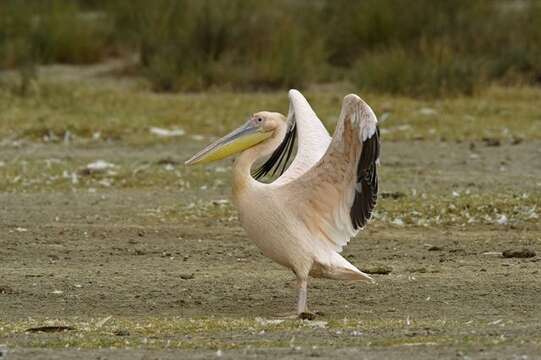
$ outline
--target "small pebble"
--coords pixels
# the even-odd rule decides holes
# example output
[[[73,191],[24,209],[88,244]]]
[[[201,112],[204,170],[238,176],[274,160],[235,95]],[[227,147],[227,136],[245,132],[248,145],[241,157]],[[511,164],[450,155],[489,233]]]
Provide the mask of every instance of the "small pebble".
[[[536,252],[534,250],[526,248],[521,248],[523,249],[510,249],[503,252],[502,254],[504,258],[529,258],[534,257],[536,256]]]
[[[316,316],[316,314],[309,312],[303,312],[299,314],[299,319],[304,320],[315,320]]]
[[[113,331],[113,335],[118,336],[129,336],[130,334],[128,330],[122,329],[116,329]]]
[[[392,268],[389,266],[382,265],[378,265],[376,266],[372,266],[364,268],[361,269],[362,272],[369,274],[377,274],[386,275],[392,272]]]

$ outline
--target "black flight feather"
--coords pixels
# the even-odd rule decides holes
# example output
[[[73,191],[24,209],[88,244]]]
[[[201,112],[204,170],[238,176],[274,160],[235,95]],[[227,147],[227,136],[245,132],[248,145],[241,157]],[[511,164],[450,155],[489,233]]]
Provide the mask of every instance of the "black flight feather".
[[[363,142],[362,151],[357,167],[357,180],[356,191],[354,201],[350,211],[350,216],[353,227],[356,230],[363,227],[370,218],[377,199],[378,188],[377,161],[380,155],[380,134],[378,126],[374,135]]]
[[[279,174],[280,176],[285,170],[292,153],[297,134],[295,121],[287,131],[283,140],[280,144],[267,160],[262,165],[252,172],[252,176],[256,179],[260,179],[270,173],[274,176],[281,166]]]

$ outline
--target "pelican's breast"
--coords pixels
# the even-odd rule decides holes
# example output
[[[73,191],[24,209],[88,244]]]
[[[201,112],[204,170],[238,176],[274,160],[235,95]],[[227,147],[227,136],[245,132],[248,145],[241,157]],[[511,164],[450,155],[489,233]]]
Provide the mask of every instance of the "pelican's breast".
[[[287,201],[273,196],[272,189],[260,183],[259,186],[244,187],[242,192],[234,192],[234,202],[239,212],[240,221],[248,236],[264,254],[280,264],[293,269],[297,269],[305,263],[312,263],[310,249],[306,247],[304,228],[292,211],[288,207]]]

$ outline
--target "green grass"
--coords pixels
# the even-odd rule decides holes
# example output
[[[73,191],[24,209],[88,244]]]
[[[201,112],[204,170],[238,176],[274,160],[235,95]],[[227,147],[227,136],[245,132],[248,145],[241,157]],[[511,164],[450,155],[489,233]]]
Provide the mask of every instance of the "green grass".
[[[215,201],[230,190],[229,166],[187,168],[181,164],[171,165],[158,164],[159,158],[152,162],[144,160],[109,159],[115,163],[115,167],[103,173],[85,174],[83,170],[88,163],[95,161],[93,158],[75,157],[32,159],[33,153],[23,156],[0,167],[0,192],[21,192],[28,193],[46,191],[113,191],[135,189],[150,189],[159,188],[163,191],[181,191],[184,195],[184,201],[178,205],[160,208],[156,214],[147,213],[140,215],[146,217],[153,216],[170,221],[181,219],[187,222],[203,223],[211,216],[227,224],[237,220],[237,214],[232,204],[228,201]],[[522,224],[534,224],[539,221],[538,206],[541,194],[536,188],[499,190],[495,193],[469,186],[451,187],[452,181],[441,181],[440,186],[433,189],[425,189],[423,193],[400,193],[397,198],[385,196],[381,198],[374,216],[376,223],[400,227],[405,226],[423,227],[432,226],[448,226],[497,225],[499,221],[504,221],[502,228]],[[390,166],[382,168],[382,178],[385,182],[386,189],[404,185],[400,179],[406,176],[399,170]],[[417,184],[412,186],[423,188],[423,184]]]
[[[33,141],[42,141],[45,135],[54,134],[61,140],[67,131],[83,140],[90,140],[94,134],[99,132],[101,139],[117,141],[132,145],[157,143],[158,139],[148,131],[150,126],[171,127],[180,127],[190,134],[220,136],[238,126],[252,113],[261,110],[272,110],[287,113],[288,103],[286,91],[271,93],[233,93],[223,92],[159,96],[145,91],[108,89],[87,84],[79,85],[42,82],[36,94],[23,98],[13,94],[9,89],[0,88],[0,107],[4,109],[0,115],[0,138],[27,139]],[[338,88],[331,91],[309,91],[305,94],[332,134],[339,112],[343,95],[351,91],[359,93],[373,108],[380,117],[385,113],[388,118],[382,125],[384,141],[412,140],[455,141],[479,140],[492,137],[507,142],[517,140],[541,139],[541,110],[534,105],[541,95],[541,90],[536,88],[504,88],[494,87],[474,97],[460,97],[438,100],[417,100],[399,96],[391,97]],[[180,141],[176,138],[166,141]]]
[[[6,0],[0,3],[0,68],[19,68],[21,79],[20,94],[28,91],[28,82],[36,76],[35,65],[55,63],[85,64],[98,62],[109,56],[125,56],[138,53],[139,63],[128,71],[147,77],[155,91],[204,91],[216,88],[234,90],[272,89],[309,86],[316,83],[347,80],[372,92],[392,93],[429,98],[464,94],[469,95],[492,84],[539,84],[541,65],[541,6],[536,0],[510,4],[507,0],[479,1],[455,0],[450,3],[419,0],[408,5],[407,12],[399,1],[387,0],[343,1],[276,0],[268,4],[252,0],[182,0],[130,1]]]
[[[203,167],[183,167],[182,162],[189,153],[241,124],[250,113],[263,109],[288,111],[287,92],[249,93],[216,92],[174,95],[153,93],[139,83],[132,86],[101,86],[108,78],[66,82],[54,80],[55,74],[50,78],[43,77],[28,96],[21,98],[5,87],[0,89],[0,192],[35,194],[54,193],[61,195],[86,192],[125,194],[136,198],[139,191],[158,191],[179,197],[165,204],[146,205],[129,220],[141,227],[163,223],[179,225],[182,236],[191,236],[192,229],[229,229],[226,235],[236,239],[239,231],[237,213],[230,201],[222,201],[230,191],[230,162]],[[490,170],[498,177],[498,167],[473,169],[484,175],[477,183],[469,184],[476,174],[456,175],[465,166],[453,162],[451,170],[429,162],[438,162],[440,141],[463,148],[471,141],[487,162],[497,158],[496,148],[480,148],[483,138],[489,138],[507,144],[520,139],[529,146],[541,140],[541,111],[534,106],[541,95],[541,89],[527,87],[492,87],[473,96],[436,100],[424,100],[370,93],[360,93],[381,117],[388,117],[382,125],[383,144],[398,142],[397,146],[413,146],[421,142],[436,150],[434,154],[400,163],[400,154],[388,153],[388,159],[395,157],[397,164],[383,162],[381,168],[382,194],[368,231],[396,233],[397,238],[409,232],[423,243],[433,240],[431,234],[453,230],[455,234],[468,231],[485,241],[485,231],[494,232],[490,237],[504,236],[507,232],[535,234],[539,229],[538,209],[541,193],[531,175],[504,173],[502,183],[492,182]],[[541,343],[541,337],[524,332],[536,327],[525,318],[510,318],[493,325],[494,315],[481,314],[472,321],[455,314],[413,319],[394,311],[362,318],[357,315],[349,319],[321,316],[321,325],[289,319],[279,323],[267,323],[258,318],[205,317],[114,317],[101,326],[100,319],[81,317],[0,320],[0,340],[10,348],[122,348],[206,350],[293,348],[330,347],[390,348],[423,344],[445,348],[489,348]],[[343,95],[357,90],[337,86],[330,89],[314,89],[305,93],[329,129],[334,129]],[[116,164],[110,172],[85,175],[82,169],[98,157]],[[28,328],[52,324],[72,325],[76,330],[50,334],[25,332]],[[185,129],[186,134],[176,138],[158,138],[148,131],[151,126]],[[424,272],[432,266],[408,266],[409,272]],[[514,187],[514,179],[528,184]],[[502,215],[506,216],[507,224],[499,224]],[[69,131],[71,141],[64,143],[64,138]],[[519,244],[534,244],[527,238]]]
[[[391,347],[413,344],[454,345],[460,344],[461,347],[484,344],[493,346],[498,345],[520,344],[520,339],[494,337],[490,335],[491,323],[477,321],[473,323],[440,319],[430,320],[385,319],[368,321],[348,319],[325,320],[319,323],[312,323],[299,320],[280,320],[276,323],[267,323],[268,319],[224,318],[152,318],[138,319],[113,318],[103,325],[98,324],[101,319],[28,320],[15,322],[0,322],[0,337],[8,340],[8,344],[27,347],[54,348],[79,348],[83,349],[141,347],[152,349],[219,349],[223,350],[244,348],[250,346],[257,348],[268,348],[306,346],[326,347],[347,346]],[[75,330],[51,334],[26,332],[28,328],[45,325],[70,325]],[[476,335],[471,335],[469,330],[475,327]],[[120,330],[128,333],[123,336],[118,336]],[[393,334],[393,336],[381,336],[381,334]]]
[[[82,150],[80,155],[49,159],[39,155],[39,149],[20,154],[13,160],[5,159],[0,167],[0,191],[12,192],[61,191],[101,191],[159,187],[165,190],[193,193],[202,187],[214,194],[227,192],[230,186],[229,177],[216,172],[229,172],[229,165],[187,168],[182,165],[184,158],[216,136],[221,136],[241,124],[250,113],[265,109],[287,112],[288,101],[286,92],[242,94],[223,92],[201,94],[159,95],[137,88],[108,88],[85,82],[80,84],[48,81],[41,81],[38,92],[28,97],[21,97],[0,89],[0,139],[7,146],[13,142],[57,143],[67,149],[74,145]],[[487,138],[507,143],[519,140],[541,140],[541,110],[532,105],[541,95],[541,90],[534,88],[504,88],[494,87],[474,97],[458,97],[442,100],[420,100],[360,93],[381,117],[388,117],[382,125],[383,143],[398,141],[445,141],[449,142],[480,141]],[[541,195],[530,186],[525,194],[510,188],[499,188],[497,195],[466,185],[456,188],[453,180],[440,179],[441,185],[434,194],[429,188],[425,193],[411,194],[409,189],[398,199],[385,198],[380,201],[375,217],[379,222],[399,226],[426,226],[484,224],[495,224],[504,214],[510,224],[538,222],[536,206]],[[178,163],[167,165],[160,162],[161,158],[140,158],[128,155],[105,159],[117,165],[109,172],[87,175],[82,171],[86,165],[96,160],[91,149],[107,148],[108,144],[126,146],[126,154],[162,144],[181,146],[183,153],[172,159]],[[236,217],[231,204],[214,204],[211,199],[195,199],[178,206],[163,210],[162,216],[202,221],[211,211],[224,220]],[[332,133],[345,89],[306,92],[308,99]],[[382,166],[382,177],[390,189],[403,187],[403,178],[411,177],[410,168]],[[158,138],[148,131],[151,126],[170,128],[181,127],[187,134],[176,138]],[[413,186],[421,189],[426,186],[421,176]],[[71,142],[63,146],[65,134],[70,133]],[[203,136],[194,141],[193,135]],[[442,194],[442,186],[448,189]]]

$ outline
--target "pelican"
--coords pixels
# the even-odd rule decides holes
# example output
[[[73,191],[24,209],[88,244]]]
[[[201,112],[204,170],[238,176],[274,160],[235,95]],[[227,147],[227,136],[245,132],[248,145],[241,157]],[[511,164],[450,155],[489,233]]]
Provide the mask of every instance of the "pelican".
[[[307,308],[308,277],[375,282],[369,275],[362,272],[340,255],[342,248],[368,223],[377,200],[378,186],[377,164],[379,160],[380,149],[379,132],[376,116],[368,104],[355,94],[345,96],[336,129],[332,138],[305,98],[299,91],[292,89],[289,93],[290,106],[287,117],[277,112],[262,111],[253,114],[249,120],[236,130],[211,144],[186,161],[187,165],[210,163],[239,153],[233,165],[232,195],[234,204],[238,210],[240,221],[248,236],[264,254],[276,262],[292,270],[296,277],[298,293],[297,314],[300,318],[311,318],[315,316]],[[280,176],[270,183],[257,181],[267,174]],[[290,165],[286,168],[292,154],[295,141],[297,142],[297,152]],[[258,159],[264,160],[261,166],[253,168]]]

